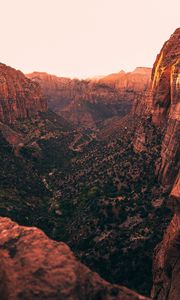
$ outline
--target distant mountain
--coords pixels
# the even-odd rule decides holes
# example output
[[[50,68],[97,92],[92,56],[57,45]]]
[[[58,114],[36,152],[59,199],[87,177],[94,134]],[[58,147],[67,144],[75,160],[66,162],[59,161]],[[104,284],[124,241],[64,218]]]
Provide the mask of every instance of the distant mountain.
[[[123,71],[103,77],[97,77],[87,80],[70,79],[56,76],[45,73],[41,73],[35,72],[31,74],[27,74],[26,76],[34,81],[38,82],[41,86],[44,95],[47,97],[49,108],[69,120],[76,125],[86,127],[92,127],[96,126],[97,122],[116,116],[124,117],[131,109],[133,100],[136,99],[138,94],[145,91],[148,87],[150,81],[151,69],[145,68],[137,68],[133,73],[126,73]]]
[[[123,70],[118,73],[111,74],[100,79],[99,82],[114,86],[116,88],[122,91],[123,90],[129,91],[133,90],[134,91],[139,92],[143,91],[147,89],[150,83],[151,78],[151,74],[152,68],[138,67],[132,72],[125,73]]]

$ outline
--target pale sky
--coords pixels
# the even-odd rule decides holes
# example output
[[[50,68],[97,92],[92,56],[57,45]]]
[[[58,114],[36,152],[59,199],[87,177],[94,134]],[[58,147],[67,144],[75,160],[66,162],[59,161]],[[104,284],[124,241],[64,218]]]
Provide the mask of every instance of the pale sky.
[[[146,66],[151,67],[155,59],[163,44],[180,24],[180,0],[0,0],[0,62],[21,70],[26,73],[34,71],[43,71],[61,76],[85,78],[97,75],[105,75],[110,73],[117,72],[123,69],[127,71],[133,70],[137,66]]]

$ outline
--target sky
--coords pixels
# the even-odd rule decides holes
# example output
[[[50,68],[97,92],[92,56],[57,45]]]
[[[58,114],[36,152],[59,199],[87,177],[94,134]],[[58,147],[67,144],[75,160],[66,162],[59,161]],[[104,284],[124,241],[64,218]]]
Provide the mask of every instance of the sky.
[[[170,36],[180,25],[180,0],[0,0],[0,62],[7,64],[26,73],[37,71],[43,71],[60,76],[64,76],[74,78],[86,78],[98,75],[105,75],[122,70],[129,71],[134,69],[138,66],[143,66],[152,67],[156,57],[164,43]]]

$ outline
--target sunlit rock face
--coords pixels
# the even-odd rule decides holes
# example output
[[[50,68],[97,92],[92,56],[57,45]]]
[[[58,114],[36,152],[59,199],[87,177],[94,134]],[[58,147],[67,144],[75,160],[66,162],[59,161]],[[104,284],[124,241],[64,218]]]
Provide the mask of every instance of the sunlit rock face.
[[[159,128],[163,136],[161,150],[161,156],[156,165],[156,173],[158,176],[159,180],[167,190],[171,190],[178,173],[180,166],[179,155],[180,157],[179,149],[180,147],[179,142],[180,120],[180,29],[177,29],[167,42],[163,46],[154,64],[152,72],[152,81],[151,86],[147,92],[143,95],[142,92],[135,102],[132,111],[133,118],[143,119],[152,118],[152,123]],[[144,147],[144,140],[143,131],[139,126],[136,130],[138,139],[134,141],[135,150],[140,149],[141,152]],[[138,147],[141,143],[142,147]]]
[[[164,45],[157,57],[153,67],[152,74],[152,87],[153,109],[153,122],[159,126],[165,125],[169,118],[175,120],[180,120],[178,114],[180,111],[180,102],[179,98],[180,86],[180,76],[179,72],[180,68],[180,28],[178,28],[170,38]]]
[[[40,111],[47,111],[47,106],[46,102],[41,93],[40,87],[37,83],[33,82],[25,77],[23,73],[14,69],[3,64],[0,64],[0,121],[7,123],[14,123],[17,119],[21,119],[29,117],[36,115]]]
[[[91,271],[77,260],[67,245],[61,242],[57,242],[49,239],[42,231],[34,227],[22,227],[7,218],[0,218],[0,295],[0,299],[5,300],[16,300],[20,299],[33,300],[37,299],[42,300],[46,299],[51,300],[56,300],[60,299],[67,300],[85,300],[90,299],[94,300],[98,299],[105,300],[147,300],[147,298],[139,295],[127,288],[116,285],[112,285],[101,278],[98,274]]]
[[[157,171],[159,178],[163,185],[167,186],[167,188],[171,188],[177,175],[180,166],[179,157],[179,141],[180,119],[180,29],[179,27],[170,38],[164,45],[159,55],[158,55],[152,71],[152,119],[154,123],[158,126],[165,128],[165,134],[162,145],[161,158],[161,162],[157,166]]]

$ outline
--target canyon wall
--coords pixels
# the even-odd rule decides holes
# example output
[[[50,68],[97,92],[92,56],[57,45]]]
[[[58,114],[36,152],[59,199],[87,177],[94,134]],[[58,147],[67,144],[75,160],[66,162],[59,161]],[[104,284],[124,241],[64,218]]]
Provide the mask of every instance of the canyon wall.
[[[29,117],[36,115],[38,111],[42,112],[47,110],[47,104],[41,92],[40,86],[36,83],[25,77],[23,73],[14,69],[3,64],[0,64],[0,121],[7,123],[14,123],[17,119],[21,119]]]
[[[180,140],[179,136],[180,130],[180,29],[179,27],[164,45],[159,55],[158,55],[152,71],[152,122],[162,130],[163,136],[160,159],[156,165],[156,170],[159,180],[167,191],[171,191],[168,204],[174,212],[174,216],[164,235],[163,241],[156,247],[154,257],[154,265],[153,269],[154,283],[152,291],[152,295],[153,299],[164,300],[178,300],[180,296],[179,282],[180,274],[180,255],[179,251],[180,235],[180,158]]]
[[[161,148],[160,156],[156,163],[156,174],[165,191],[169,193],[169,198],[167,204],[173,211],[174,216],[165,233],[162,242],[156,248],[154,254],[153,272],[154,282],[151,297],[156,300],[178,300],[180,296],[178,281],[180,277],[179,271],[180,259],[179,252],[180,230],[180,150],[180,140],[179,136],[180,130],[180,27],[171,35],[169,40],[165,43],[157,57],[152,70],[152,82],[148,92],[144,95],[142,94],[135,102],[131,113],[136,123],[135,128],[134,149],[137,153],[144,151],[148,145],[148,132],[146,132],[146,128],[149,121],[158,129],[161,134],[161,138],[160,142]]]
[[[179,161],[180,153],[179,137],[180,127],[180,29],[177,29],[167,42],[164,45],[154,64],[152,74],[152,120],[155,125],[165,130],[161,153],[161,161],[157,165],[157,172],[159,179],[163,185],[170,189],[172,186],[177,176],[180,165],[180,159]]]
[[[180,163],[179,159],[180,153],[179,137],[180,123],[180,29],[177,29],[171,36],[169,40],[165,43],[155,61],[152,71],[152,82],[149,90],[145,93],[141,93],[135,102],[131,113],[134,119],[135,118],[138,125],[136,129],[137,142],[135,137],[135,149],[138,141],[145,140],[143,126],[144,121],[148,119],[152,119],[152,123],[157,127],[162,134],[161,154],[159,159],[156,164],[156,173],[160,181],[167,191],[171,191],[174,183],[178,175],[178,171],[180,167]],[[143,151],[144,147],[143,142],[142,142],[142,147],[138,146]]]

